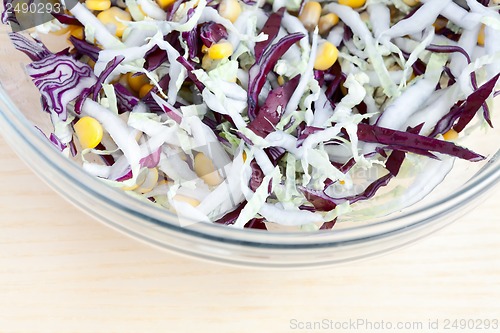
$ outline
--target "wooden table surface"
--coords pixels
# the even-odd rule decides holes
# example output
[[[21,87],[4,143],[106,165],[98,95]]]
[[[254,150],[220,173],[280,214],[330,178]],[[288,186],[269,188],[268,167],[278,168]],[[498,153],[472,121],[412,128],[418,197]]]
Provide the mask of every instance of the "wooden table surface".
[[[313,321],[329,320],[327,328],[358,320],[367,320],[364,325],[386,323],[422,323],[425,332],[430,320],[438,320],[442,332],[446,320],[461,319],[500,319],[500,224],[498,192],[466,216],[450,226],[414,245],[371,260],[318,270],[292,271],[269,271],[242,269],[204,262],[161,251],[118,233],[99,223],[65,202],[34,175],[1,139],[0,144],[0,273],[0,332],[58,333],[77,332],[175,332],[307,332],[297,328]],[[368,326],[358,326],[355,331],[361,331]]]
[[[37,178],[15,155],[0,137],[0,293],[0,333],[137,332],[187,333],[224,332],[304,332],[312,330],[299,330],[310,322],[325,320],[322,332],[332,331],[340,324],[351,331],[372,331],[384,323],[413,325],[417,332],[429,331],[429,319],[435,332],[461,330],[445,330],[446,320],[472,319],[485,320],[500,320],[500,190],[454,224],[414,245],[372,260],[319,270],[293,271],[269,271],[242,269],[204,262],[155,249],[108,228],[69,205]],[[354,322],[359,326],[345,326]]]

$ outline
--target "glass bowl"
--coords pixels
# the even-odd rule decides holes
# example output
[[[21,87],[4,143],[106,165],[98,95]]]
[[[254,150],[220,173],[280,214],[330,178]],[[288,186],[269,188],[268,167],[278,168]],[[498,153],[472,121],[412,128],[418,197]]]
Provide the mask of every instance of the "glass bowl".
[[[65,199],[98,220],[126,234],[152,245],[184,254],[220,262],[248,266],[273,268],[322,266],[356,260],[383,253],[400,247],[432,233],[468,212],[488,194],[492,193],[500,178],[499,146],[500,132],[495,129],[487,131],[477,129],[459,143],[487,156],[485,161],[474,163],[457,161],[447,178],[424,199],[405,209],[391,204],[391,199],[385,202],[377,201],[355,211],[369,211],[373,205],[386,205],[388,214],[364,214],[362,218],[347,218],[339,222],[332,231],[294,232],[279,230],[268,231],[252,230],[239,230],[213,224],[198,223],[183,227],[179,225],[176,216],[169,211],[149,205],[104,184],[84,171],[75,160],[65,158],[41,137],[34,125],[50,133],[50,123],[47,115],[41,112],[38,92],[23,70],[29,59],[13,48],[8,40],[6,27],[0,27],[0,128],[5,139],[19,156],[39,176]],[[61,206],[67,203],[61,199]]]

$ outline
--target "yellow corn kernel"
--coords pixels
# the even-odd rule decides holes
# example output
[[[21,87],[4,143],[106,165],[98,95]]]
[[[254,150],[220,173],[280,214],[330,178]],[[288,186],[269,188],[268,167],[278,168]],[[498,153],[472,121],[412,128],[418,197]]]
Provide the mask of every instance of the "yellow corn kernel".
[[[312,31],[318,24],[321,14],[322,8],[320,3],[315,1],[310,1],[304,5],[302,10],[299,15],[299,19],[307,30]]]
[[[247,156],[246,152],[244,151],[243,150],[242,156],[243,162],[246,162]]]
[[[320,34],[324,34],[330,31],[332,27],[339,23],[339,18],[336,14],[332,13],[330,13],[320,17],[318,25],[319,31]]]
[[[144,85],[149,84],[150,81],[148,77],[144,74],[135,75],[135,73],[128,73],[127,76],[127,82],[130,88],[136,92],[139,92]]]
[[[363,6],[365,4],[366,0],[338,0],[338,4],[348,6],[354,8],[359,8]]]
[[[148,83],[148,84],[143,85],[139,91],[139,96],[140,98],[144,98],[150,91],[154,86],[153,85]]]
[[[86,7],[90,10],[101,11],[109,9],[111,6],[111,1],[109,0],[86,0],[85,3]]]
[[[346,182],[343,180],[339,180],[339,184],[344,185],[345,185]]]
[[[70,29],[70,35],[78,39],[84,40],[84,28],[80,26],[71,26]]]
[[[94,118],[86,116],[78,120],[74,126],[74,129],[79,141],[82,148],[84,149],[95,148],[101,141],[103,137],[103,128],[101,124]]]
[[[222,0],[220,4],[219,5],[218,11],[221,16],[229,20],[233,23],[237,20],[240,15],[242,11],[241,5],[239,4],[238,0]]]
[[[200,203],[201,202],[195,199],[178,194],[171,198],[175,201],[179,201],[187,203],[194,207],[198,206]]]
[[[123,10],[118,7],[112,7],[99,13],[97,17],[101,23],[108,27],[111,27],[117,37],[122,37],[123,33],[127,26],[123,23],[117,20],[126,21],[131,21],[132,19],[130,14]]]
[[[208,50],[207,54],[211,59],[218,60],[222,59],[227,58],[233,54],[233,47],[231,43],[227,42],[218,42],[220,43],[213,44]]]
[[[175,0],[156,0],[156,2],[162,9],[166,9],[169,6],[175,2]]]
[[[484,23],[481,27],[479,32],[477,41],[479,46],[484,46],[485,38],[485,27]]]
[[[407,5],[412,7],[417,5],[420,1],[418,0],[403,0],[403,2]]]
[[[198,153],[194,159],[194,171],[207,185],[211,186],[215,186],[220,184],[223,180],[215,168],[213,162],[206,155],[202,153]]]
[[[444,140],[449,141],[451,141],[457,139],[459,135],[454,129],[450,129],[445,133],[443,135]]]
[[[137,192],[144,194],[152,191],[157,183],[159,178],[159,173],[157,168],[151,168],[147,170],[146,176],[144,182],[137,188]]]
[[[339,52],[336,46],[329,42],[325,40],[318,48],[316,57],[314,65],[314,69],[319,70],[326,70],[332,66],[337,60]]]
[[[279,75],[281,76],[278,76],[277,81],[277,83],[281,86],[283,86],[285,84],[285,80],[283,76]]]

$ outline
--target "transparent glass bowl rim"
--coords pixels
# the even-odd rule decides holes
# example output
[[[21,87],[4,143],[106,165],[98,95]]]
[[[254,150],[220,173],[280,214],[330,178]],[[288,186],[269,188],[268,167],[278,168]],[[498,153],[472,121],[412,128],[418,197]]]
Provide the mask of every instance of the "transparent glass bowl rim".
[[[4,133],[9,136],[7,141],[20,140],[30,148],[30,152],[22,152],[37,154],[50,164],[59,175],[66,178],[88,194],[111,207],[121,210],[139,219],[164,228],[165,232],[231,244],[270,249],[312,249],[336,247],[346,244],[356,243],[390,234],[394,234],[412,227],[420,227],[433,222],[435,217],[449,214],[449,208],[464,205],[486,191],[491,190],[500,180],[499,150],[478,173],[458,190],[446,197],[418,209],[406,208],[402,214],[397,216],[389,215],[385,218],[369,225],[351,227],[333,232],[327,231],[308,233],[297,233],[271,232],[246,229],[242,230],[216,224],[198,223],[184,227],[175,222],[177,217],[168,210],[145,204],[134,198],[101,182],[88,174],[78,165],[60,154],[48,141],[41,138],[40,134],[13,102],[0,84],[0,114],[8,127]]]

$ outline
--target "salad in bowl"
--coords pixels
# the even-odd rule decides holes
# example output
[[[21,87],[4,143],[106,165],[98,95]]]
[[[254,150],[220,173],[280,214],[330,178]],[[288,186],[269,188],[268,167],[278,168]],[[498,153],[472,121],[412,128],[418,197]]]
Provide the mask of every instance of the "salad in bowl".
[[[149,204],[175,213],[181,226],[200,222],[226,225],[229,229],[310,230],[334,229],[339,221],[356,221],[389,214],[421,201],[448,176],[455,163],[484,161],[492,151],[463,146],[463,139],[475,131],[494,131],[494,98],[499,94],[500,60],[500,8],[496,1],[406,0],[271,1],[231,0],[87,0],[83,2],[61,1],[63,10],[51,12],[51,19],[23,32],[12,0],[4,0],[3,22],[19,28],[8,36],[16,48],[32,60],[25,70],[40,93],[40,112],[44,112],[54,126],[51,132],[40,131],[63,155],[76,158],[86,172],[108,185]],[[45,39],[60,40],[62,47],[50,50],[45,44]]]

